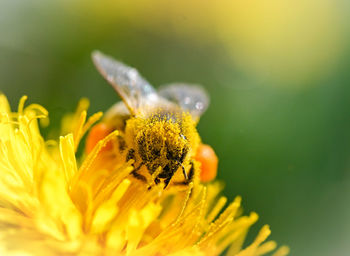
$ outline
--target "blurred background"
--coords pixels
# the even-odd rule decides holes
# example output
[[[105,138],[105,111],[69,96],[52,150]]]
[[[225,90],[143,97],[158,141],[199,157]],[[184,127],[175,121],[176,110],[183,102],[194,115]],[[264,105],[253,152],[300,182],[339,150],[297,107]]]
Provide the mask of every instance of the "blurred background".
[[[211,96],[211,105],[198,126],[203,141],[214,147],[220,160],[218,177],[226,183],[225,193],[231,200],[237,195],[242,195],[245,212],[256,211],[260,216],[259,222],[250,233],[248,240],[252,239],[263,224],[270,224],[272,231],[271,238],[291,247],[291,255],[349,255],[350,247],[350,80],[350,2],[340,0],[233,0],[229,1],[181,0],[120,1],[114,0],[65,0],[61,1],[27,0],[0,0],[0,90],[6,94],[14,108],[22,94],[29,95],[29,102],[42,103],[50,112],[51,128],[60,126],[59,121],[63,114],[74,109],[79,99],[84,96],[91,100],[90,113],[106,109],[120,99],[96,71],[90,59],[91,50],[98,49],[138,69],[156,87],[164,83],[179,81],[203,84]]]

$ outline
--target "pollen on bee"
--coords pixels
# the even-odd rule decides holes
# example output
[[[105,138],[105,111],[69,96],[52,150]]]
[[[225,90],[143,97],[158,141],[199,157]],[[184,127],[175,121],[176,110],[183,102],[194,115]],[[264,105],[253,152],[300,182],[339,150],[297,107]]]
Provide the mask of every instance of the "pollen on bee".
[[[146,118],[135,117],[128,120],[125,131],[125,140],[127,145],[131,148],[135,150],[135,154],[137,165],[145,165],[147,171],[146,173],[140,169],[139,173],[150,178],[155,181],[161,179],[167,185],[170,180],[182,180],[187,179],[187,174],[184,170],[189,170],[193,158],[198,146],[200,139],[191,116],[187,113],[178,113],[175,115],[167,115],[159,111]],[[156,172],[160,166],[162,171],[154,177]]]
[[[175,147],[182,149],[187,143],[195,152],[199,143],[199,136],[195,128],[195,126],[190,115],[183,113],[171,118],[174,121],[170,121],[169,118],[158,113],[146,118],[135,118],[128,120],[128,124],[125,133],[127,142],[129,142],[129,145],[134,144],[133,147],[138,148],[138,144],[143,143],[144,149],[148,150],[151,148],[162,148],[161,151],[165,151],[171,147]],[[167,152],[150,152],[147,154],[158,153],[162,154]]]

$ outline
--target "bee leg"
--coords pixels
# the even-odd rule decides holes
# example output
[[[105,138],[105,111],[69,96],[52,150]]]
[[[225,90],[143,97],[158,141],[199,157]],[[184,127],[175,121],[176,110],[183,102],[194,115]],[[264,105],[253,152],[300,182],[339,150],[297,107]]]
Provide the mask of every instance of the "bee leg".
[[[142,181],[146,183],[147,181],[146,177],[141,174],[137,173],[135,170],[130,173],[137,179]]]
[[[192,161],[191,162],[191,166],[188,176],[188,180],[187,178],[188,183],[192,182],[194,177],[195,171],[194,165]]]
[[[135,159],[135,150],[133,149],[129,149],[129,150],[126,156],[126,161],[128,161],[132,159],[136,160]]]
[[[139,169],[141,168],[144,163],[142,162],[136,169],[133,163],[132,165],[134,168],[134,169],[131,173],[135,178],[144,182],[148,182],[147,181],[146,177],[141,174],[138,173]],[[135,159],[135,151],[134,149],[130,149],[127,154],[126,159],[126,161],[128,161],[132,159],[136,160]]]
[[[118,136],[117,134],[118,146],[119,152],[123,153],[122,152],[126,149],[126,143],[124,137],[119,134]]]
[[[185,180],[188,180],[189,178],[187,174],[184,166],[183,165],[182,163],[181,165],[182,169]]]
[[[191,183],[193,181],[195,170],[193,162],[191,162],[191,167],[188,174],[188,179],[185,180],[181,182],[174,182],[174,185],[187,185]]]
[[[168,176],[170,177],[167,177],[164,181],[165,184],[163,189],[165,190],[166,188],[169,184],[172,177],[173,176]]]
[[[138,172],[144,163],[142,162],[138,167],[134,169],[131,173],[135,178],[140,180],[144,182],[148,182],[147,181],[146,177],[141,174],[138,173]]]
[[[149,182],[149,185],[148,190],[151,190],[153,186],[152,182],[153,183],[156,185],[157,185],[161,182],[160,177],[162,169],[161,167],[158,167],[156,171],[153,173],[152,174],[151,182]]]

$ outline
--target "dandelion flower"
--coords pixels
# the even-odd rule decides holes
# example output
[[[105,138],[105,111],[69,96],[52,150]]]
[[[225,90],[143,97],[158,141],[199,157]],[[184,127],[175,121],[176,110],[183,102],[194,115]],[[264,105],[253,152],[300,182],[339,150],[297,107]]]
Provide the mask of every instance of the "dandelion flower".
[[[47,117],[48,113],[42,106],[35,104],[24,107],[26,97],[21,98],[17,112],[12,112],[5,96],[0,94],[0,255],[141,255],[218,255],[226,249],[228,255],[248,256],[253,255],[262,255],[275,249],[276,245],[273,241],[264,242],[270,232],[268,225],[263,227],[252,244],[242,250],[242,245],[250,226],[256,222],[258,217],[256,213],[241,217],[241,198],[238,197],[224,209],[227,199],[219,194],[223,186],[218,181],[208,184],[192,183],[183,190],[164,189],[156,186],[150,190],[143,184],[134,180],[129,174],[132,170],[132,161],[118,162],[112,157],[100,154],[102,148],[119,135],[117,130],[98,142],[87,156],[77,160],[76,152],[81,139],[90,126],[102,116],[100,112],[86,120],[87,102],[83,101],[75,114],[65,118],[63,127],[65,132],[57,141],[45,141],[40,133],[38,119]],[[287,255],[288,249],[282,246],[274,255]]]

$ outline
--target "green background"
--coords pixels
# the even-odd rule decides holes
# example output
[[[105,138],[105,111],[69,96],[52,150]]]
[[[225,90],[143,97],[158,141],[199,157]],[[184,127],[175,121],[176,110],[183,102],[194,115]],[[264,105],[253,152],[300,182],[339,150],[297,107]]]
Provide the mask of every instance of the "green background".
[[[50,111],[51,127],[58,127],[62,114],[73,110],[81,97],[88,97],[91,102],[90,113],[106,110],[119,99],[94,68],[90,58],[91,50],[98,49],[137,68],[156,87],[164,83],[183,81],[202,84],[211,95],[211,105],[199,123],[198,129],[204,142],[212,145],[220,159],[218,177],[226,183],[225,193],[231,200],[237,195],[242,195],[245,214],[255,210],[261,218],[252,230],[248,239],[252,239],[263,224],[270,224],[272,231],[271,238],[282,244],[290,245],[292,255],[349,255],[350,217],[350,88],[349,5],[343,1],[285,1],[284,5],[277,1],[204,1],[69,1],[20,1],[0,0],[0,90],[7,95],[14,108],[23,94],[29,95],[29,102],[40,103]]]

